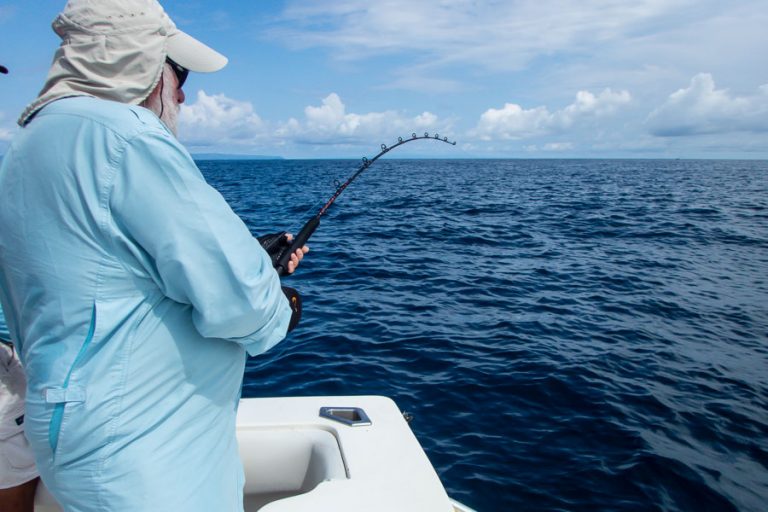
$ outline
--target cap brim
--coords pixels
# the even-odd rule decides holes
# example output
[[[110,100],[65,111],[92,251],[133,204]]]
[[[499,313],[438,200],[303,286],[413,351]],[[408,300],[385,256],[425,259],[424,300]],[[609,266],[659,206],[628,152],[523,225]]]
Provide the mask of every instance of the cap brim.
[[[170,58],[181,66],[194,72],[214,72],[220,70],[227,64],[228,60],[226,57],[182,31],[177,31],[169,36],[167,44],[167,53]]]

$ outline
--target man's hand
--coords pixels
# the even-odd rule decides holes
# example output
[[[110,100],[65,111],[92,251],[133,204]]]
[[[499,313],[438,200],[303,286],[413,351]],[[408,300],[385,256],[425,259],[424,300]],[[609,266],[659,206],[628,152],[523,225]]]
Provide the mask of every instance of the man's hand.
[[[267,252],[272,260],[273,265],[277,266],[278,261],[290,245],[294,237],[291,233],[281,232],[256,237],[258,241]],[[298,266],[305,254],[309,251],[309,247],[305,245],[298,249],[296,249],[287,263],[287,268],[284,269],[287,274],[292,274]]]
[[[287,267],[287,273],[292,274],[296,269],[303,258],[305,254],[309,252],[309,248],[306,244],[300,248],[295,250],[291,257]],[[290,233],[286,233],[287,244],[288,243],[290,244],[293,239],[293,235]]]

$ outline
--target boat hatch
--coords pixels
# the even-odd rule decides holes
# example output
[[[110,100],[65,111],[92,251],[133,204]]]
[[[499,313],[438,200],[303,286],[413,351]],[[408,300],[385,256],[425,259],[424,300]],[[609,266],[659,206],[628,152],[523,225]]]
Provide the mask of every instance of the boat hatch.
[[[370,426],[372,423],[368,416],[362,408],[354,407],[322,407],[320,410],[320,416],[332,420],[354,427],[361,426]]]

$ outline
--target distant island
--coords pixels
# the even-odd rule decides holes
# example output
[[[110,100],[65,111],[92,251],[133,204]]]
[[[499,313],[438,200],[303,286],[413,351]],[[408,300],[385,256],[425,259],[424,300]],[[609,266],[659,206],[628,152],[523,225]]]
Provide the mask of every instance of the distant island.
[[[284,158],[279,156],[257,155],[227,154],[211,153],[197,153],[192,155],[193,159],[201,161],[210,160],[283,160]]]

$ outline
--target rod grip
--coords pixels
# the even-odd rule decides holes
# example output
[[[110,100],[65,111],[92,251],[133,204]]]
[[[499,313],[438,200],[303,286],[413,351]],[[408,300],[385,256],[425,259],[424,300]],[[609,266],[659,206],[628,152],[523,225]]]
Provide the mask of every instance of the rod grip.
[[[291,256],[296,250],[305,245],[307,241],[320,224],[320,216],[315,216],[307,222],[293,239],[289,248],[280,257],[275,264],[276,272],[281,276],[287,274],[287,267]]]

